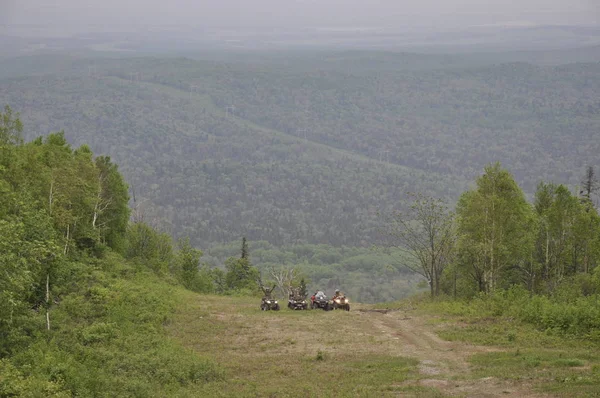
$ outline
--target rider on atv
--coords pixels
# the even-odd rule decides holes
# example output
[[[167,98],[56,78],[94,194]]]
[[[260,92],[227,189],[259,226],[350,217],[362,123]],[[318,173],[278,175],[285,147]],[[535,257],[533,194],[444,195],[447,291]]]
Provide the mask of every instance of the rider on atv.
[[[343,297],[344,295],[339,291],[341,290],[337,289],[336,288],[334,296],[332,298],[333,301],[336,301],[334,300],[340,297]]]

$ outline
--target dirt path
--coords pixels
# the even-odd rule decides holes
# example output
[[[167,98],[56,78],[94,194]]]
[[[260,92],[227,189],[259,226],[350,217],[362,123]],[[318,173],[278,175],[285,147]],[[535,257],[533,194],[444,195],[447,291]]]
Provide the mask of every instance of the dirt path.
[[[417,383],[423,386],[433,387],[451,396],[472,397],[497,397],[501,396],[530,397],[544,397],[548,395],[533,393],[529,385],[522,383],[517,383],[490,377],[475,379],[470,375],[471,369],[467,359],[474,354],[485,352],[502,351],[492,347],[477,346],[458,342],[451,342],[440,339],[433,331],[435,327],[427,323],[427,319],[421,316],[412,316],[408,313],[397,311],[385,313],[366,311],[358,314],[363,318],[369,319],[377,332],[389,340],[388,349],[395,354],[415,358],[420,361],[419,370],[422,377]]]

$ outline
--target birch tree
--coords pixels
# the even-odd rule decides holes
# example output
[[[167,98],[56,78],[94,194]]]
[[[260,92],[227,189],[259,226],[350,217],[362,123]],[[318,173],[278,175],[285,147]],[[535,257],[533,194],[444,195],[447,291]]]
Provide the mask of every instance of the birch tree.
[[[388,235],[392,240],[392,245],[400,249],[407,254],[407,260],[403,261],[402,265],[423,276],[429,281],[431,296],[437,296],[440,292],[440,280],[444,270],[452,260],[456,239],[454,224],[454,216],[448,209],[444,201],[419,194],[410,194],[413,200],[410,210],[405,213],[398,212],[393,215],[388,230]]]
[[[499,287],[499,282],[505,282],[507,271],[527,261],[533,248],[533,242],[530,226],[532,222],[533,212],[523,193],[509,172],[501,168],[500,163],[485,166],[483,175],[477,179],[476,189],[465,192],[461,197],[457,206],[459,241],[458,248],[463,267],[467,269],[478,285],[479,291],[492,292]]]

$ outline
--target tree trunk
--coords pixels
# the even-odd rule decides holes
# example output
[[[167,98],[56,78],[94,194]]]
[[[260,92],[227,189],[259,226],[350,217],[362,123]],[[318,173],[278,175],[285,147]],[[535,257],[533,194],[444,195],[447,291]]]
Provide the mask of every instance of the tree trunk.
[[[454,271],[454,276],[453,291],[453,295],[454,299],[456,299],[457,291],[457,272],[455,268]]]
[[[64,255],[67,255],[68,251],[68,247],[70,236],[70,225],[67,225],[66,236],[65,244],[64,249]]]
[[[49,214],[51,217],[52,213],[53,197],[53,181],[51,181],[49,196]]]
[[[50,301],[49,281],[49,271],[47,272],[46,285],[46,321],[47,329],[49,332],[50,328],[50,319],[49,315]]]

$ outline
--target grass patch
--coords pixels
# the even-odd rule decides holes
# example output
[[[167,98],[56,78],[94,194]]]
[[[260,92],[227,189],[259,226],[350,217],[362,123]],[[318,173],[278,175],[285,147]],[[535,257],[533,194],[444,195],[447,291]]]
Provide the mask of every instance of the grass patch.
[[[257,303],[259,299],[238,297],[202,296],[190,294],[186,301],[187,305],[180,308],[174,323],[168,327],[172,336],[186,346],[192,348],[202,356],[214,358],[230,377],[226,380],[203,387],[205,396],[265,396],[288,397],[309,396],[332,397],[349,396],[374,397],[397,396],[407,382],[416,381],[419,377],[417,360],[400,356],[390,352],[388,346],[372,343],[373,328],[369,319],[364,319],[359,313],[340,311],[325,312],[317,310],[309,311],[291,311],[284,309],[278,312],[264,312],[259,310]],[[205,313],[202,318],[196,315],[196,310]]]
[[[559,334],[554,329],[541,330],[533,324],[524,322],[507,316],[496,316],[487,312],[475,312],[464,303],[440,302],[422,302],[413,313],[431,317],[434,321],[428,322],[444,340],[494,347],[503,351],[482,353],[472,356],[469,361],[473,372],[465,377],[475,380],[481,378],[492,377],[530,384],[541,391],[572,396],[596,396],[600,388],[600,344],[597,340],[578,336]]]
[[[596,371],[600,363],[600,354],[587,351],[523,350],[514,351],[477,354],[470,359],[475,377],[487,377],[491,376],[505,379],[533,381],[538,389],[549,392],[566,392],[573,396],[587,396],[590,392],[599,392],[600,380],[600,372]]]

